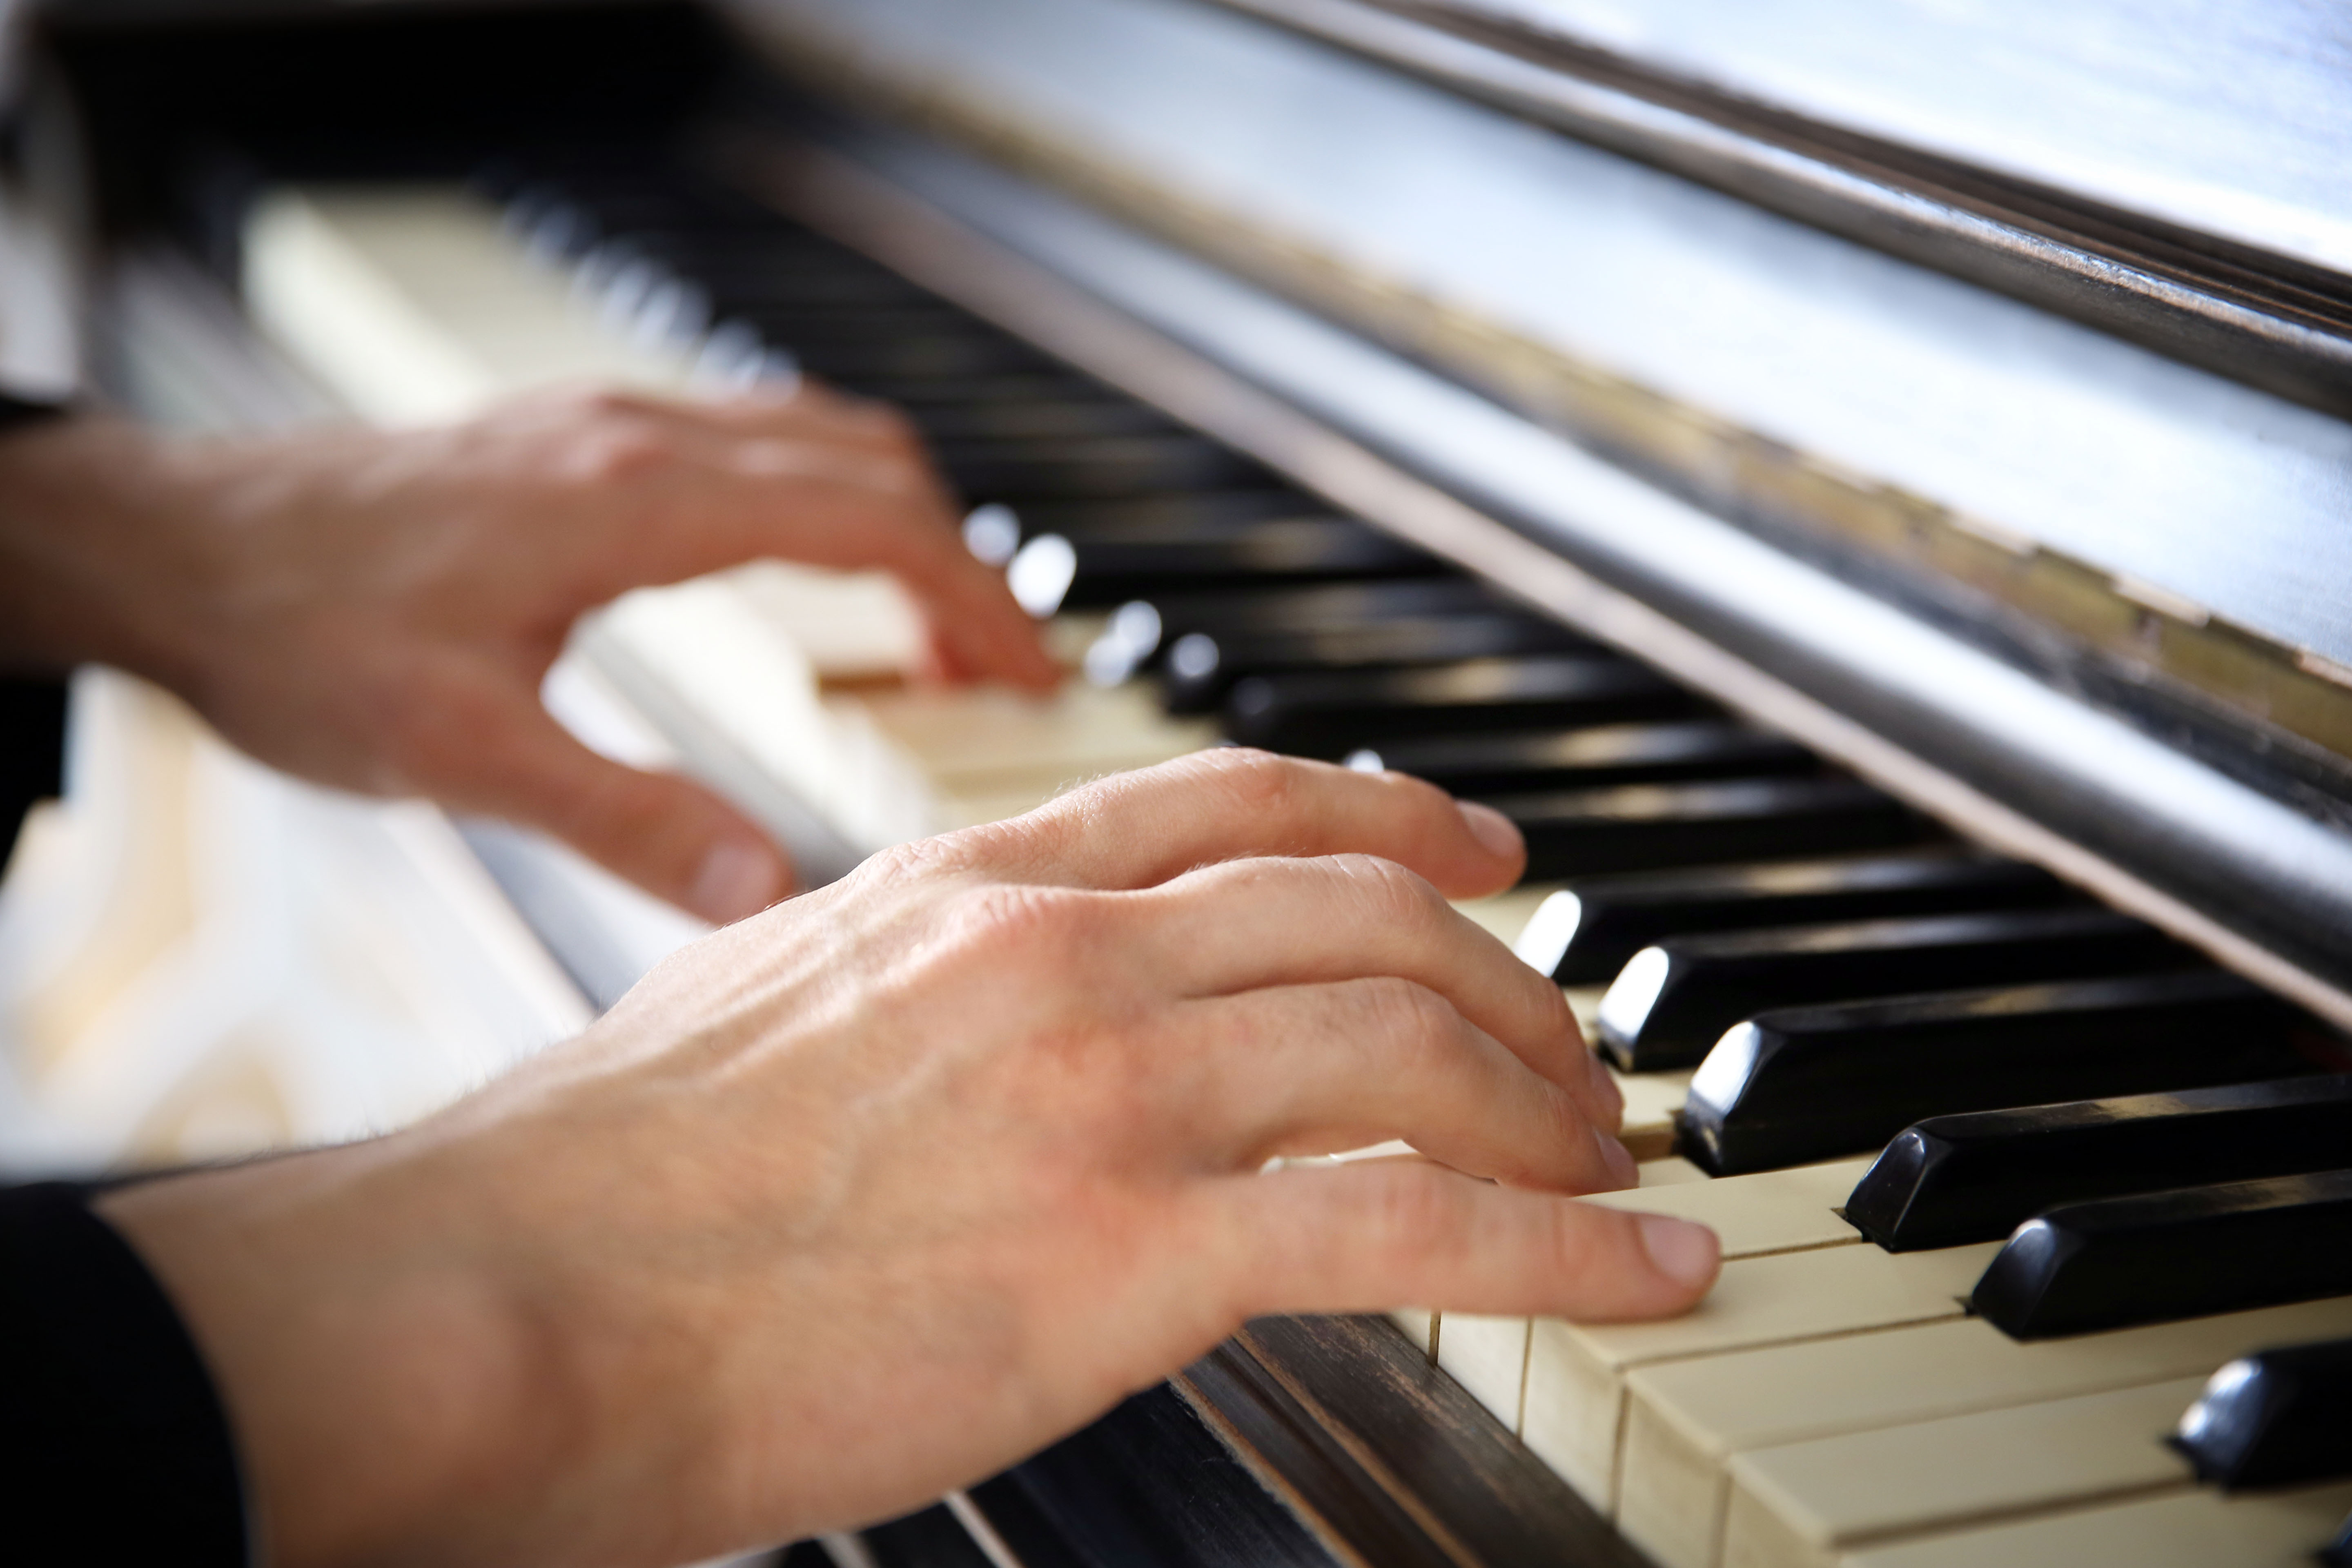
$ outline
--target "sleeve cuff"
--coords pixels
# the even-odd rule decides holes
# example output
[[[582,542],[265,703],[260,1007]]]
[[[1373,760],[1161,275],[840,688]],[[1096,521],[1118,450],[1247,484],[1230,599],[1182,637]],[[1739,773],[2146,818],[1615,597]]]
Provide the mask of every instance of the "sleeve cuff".
[[[10,1548],[29,1562],[167,1562],[196,1568],[241,1568],[248,1560],[248,1539],[240,1477],[226,1416],[197,1347],[163,1289],[130,1245],[87,1207],[93,1189],[67,1183],[0,1189],[0,1402],[13,1458],[0,1468],[0,1510]]]

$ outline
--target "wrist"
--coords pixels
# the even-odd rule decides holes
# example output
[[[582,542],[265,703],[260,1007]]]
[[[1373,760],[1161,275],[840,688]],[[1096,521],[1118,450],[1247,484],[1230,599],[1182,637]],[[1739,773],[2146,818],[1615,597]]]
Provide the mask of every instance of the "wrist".
[[[109,663],[186,692],[196,679],[197,658],[206,641],[199,624],[220,566],[205,524],[219,488],[221,460],[237,449],[225,443],[171,442],[119,417],[76,414],[0,430],[0,665],[59,671],[87,662]]]
[[[361,1145],[131,1185],[105,1195],[94,1206],[137,1250],[176,1305],[212,1372],[236,1439],[262,1556],[286,1567],[362,1559],[460,1560],[562,1468],[565,1400],[546,1333],[488,1247],[469,1245],[469,1228],[420,1203],[411,1163],[381,1160],[378,1145]]]

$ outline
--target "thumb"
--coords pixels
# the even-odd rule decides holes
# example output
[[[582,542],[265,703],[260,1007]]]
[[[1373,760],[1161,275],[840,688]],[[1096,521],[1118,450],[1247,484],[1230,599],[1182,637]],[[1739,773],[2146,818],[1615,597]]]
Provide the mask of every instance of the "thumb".
[[[516,700],[497,728],[497,741],[469,759],[462,786],[435,792],[472,808],[545,830],[631,882],[717,925],[748,917],[789,894],[794,887],[791,862],[761,829],[708,788],[681,777],[628,767],[590,751],[533,700]]]

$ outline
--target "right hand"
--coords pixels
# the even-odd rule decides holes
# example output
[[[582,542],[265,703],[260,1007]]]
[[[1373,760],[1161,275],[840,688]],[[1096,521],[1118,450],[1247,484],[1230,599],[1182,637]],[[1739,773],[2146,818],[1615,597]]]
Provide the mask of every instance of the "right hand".
[[[1570,1202],[1565,1194],[1629,1184],[1618,1098],[1553,985],[1445,903],[1515,881],[1524,851],[1505,820],[1415,781],[1229,750],[1098,783],[1021,818],[887,852],[841,883],[728,929],[667,963],[591,1030],[430,1122],[376,1142],[131,1188],[104,1203],[178,1298],[226,1391],[278,1561],[680,1563],[901,1511],[1004,1466],[1203,1353],[1253,1314],[1423,1307],[1632,1319],[1682,1311],[1708,1288],[1718,1254],[1702,1227]],[[1442,1163],[1374,1162],[1265,1173],[1268,1157],[1399,1137]]]

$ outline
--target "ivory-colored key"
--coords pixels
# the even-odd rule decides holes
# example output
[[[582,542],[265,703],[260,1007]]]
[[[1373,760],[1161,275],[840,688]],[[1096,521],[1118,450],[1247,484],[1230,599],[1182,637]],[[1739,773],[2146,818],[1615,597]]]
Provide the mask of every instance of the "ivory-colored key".
[[[1676,1183],[1592,1195],[1580,1201],[1619,1208],[1670,1214],[1706,1222],[1717,1230],[1727,1259],[1853,1243],[1860,1238],[1833,1211],[1870,1163],[1865,1159],[1722,1180]],[[1520,1429],[1531,1325],[1528,1319],[1447,1313],[1440,1332],[1438,1363],[1513,1431]]]
[[[2068,1506],[2193,1486],[2191,1466],[2160,1439],[2201,1389],[2204,1379],[2192,1377],[1758,1450],[1734,1458],[1723,1552],[1725,1568],[1832,1568],[1840,1553],[1865,1545],[1958,1529]]]
[[[1692,1073],[1688,1070],[1652,1073],[1621,1074],[1612,1068],[1611,1074],[1623,1098],[1624,1107],[1620,1138],[1637,1161],[1644,1162],[1666,1157],[1674,1148],[1675,1119],[1687,1093]]]
[[[1519,1428],[1530,1321],[1527,1317],[1498,1317],[1447,1311],[1444,1316],[1438,1337],[1438,1365],[1515,1434]]]
[[[2000,1247],[1990,1244],[1895,1256],[1868,1246],[1828,1246],[1728,1261],[1709,1297],[1685,1317],[1657,1322],[1580,1325],[1549,1319],[1537,1320],[1530,1340],[1521,1435],[1529,1448],[1598,1506],[1612,1510],[1626,1375],[1641,1366],[1960,1316],[1963,1298]],[[1717,1182],[1661,1194],[1712,1192],[1732,1184]]]
[[[2105,1505],[1863,1550],[1839,1558],[1840,1568],[2309,1568],[2313,1554],[2330,1541],[2352,1504],[2352,1483],[2332,1484],[2284,1492],[2228,1495],[2203,1489]]]
[[[1664,1214],[1705,1223],[1717,1230],[1726,1260],[1861,1242],[1861,1235],[1836,1212],[1872,1164],[1872,1156],[1742,1176],[1636,1188],[1591,1195],[1580,1201],[1624,1209]]]
[[[1732,1457],[1752,1449],[2201,1374],[2258,1347],[2352,1335],[2352,1299],[2288,1305],[2075,1338],[2020,1343],[1979,1320],[1965,1319],[1641,1368],[1631,1374],[1620,1460],[1617,1523],[1630,1539],[1664,1568],[1711,1568],[1718,1560]]]
[[[1644,1189],[1704,1182],[1713,1180],[1709,1173],[1686,1160],[1674,1155],[1643,1162],[1637,1167],[1638,1185]]]

